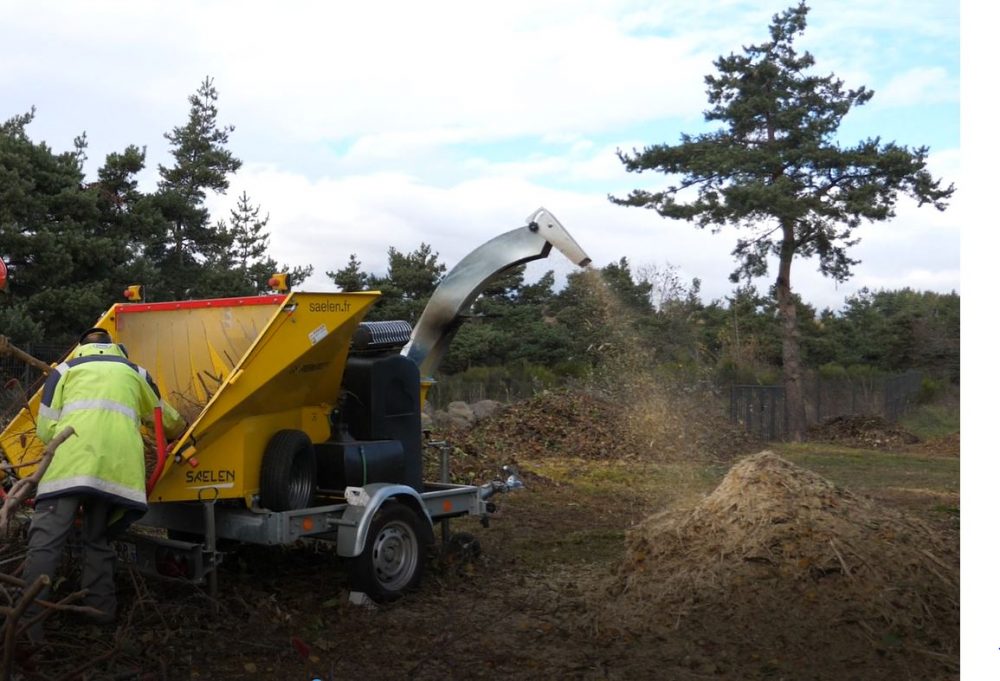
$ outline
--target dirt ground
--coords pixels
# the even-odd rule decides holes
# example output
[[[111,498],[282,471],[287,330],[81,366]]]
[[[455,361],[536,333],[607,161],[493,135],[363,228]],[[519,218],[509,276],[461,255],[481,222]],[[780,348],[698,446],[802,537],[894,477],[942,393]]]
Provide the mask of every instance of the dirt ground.
[[[269,549],[250,547],[226,555],[216,602],[189,585],[144,578],[125,569],[118,575],[122,621],[103,628],[54,617],[48,631],[49,647],[15,664],[15,678],[32,679],[473,679],[945,679],[958,677],[957,582],[958,528],[958,459],[949,451],[843,450],[822,443],[776,449],[797,477],[816,475],[853,491],[876,517],[905,518],[906,526],[933,536],[939,599],[923,598],[936,622],[935,640],[915,639],[910,628],[873,627],[871,614],[844,609],[835,622],[817,616],[805,593],[778,588],[780,572],[741,558],[738,569],[764,569],[759,578],[739,583],[738,599],[711,598],[711,588],[668,617],[650,617],[619,588],[625,567],[635,564],[637,528],[661,527],[685,537],[674,525],[649,525],[649,517],[669,512],[683,524],[714,493],[717,500],[735,461],[765,446],[732,434],[688,433],[688,440],[714,453],[619,456],[613,447],[623,443],[600,403],[581,398],[588,415],[582,426],[559,429],[549,424],[541,441],[532,421],[557,418],[547,409],[512,410],[475,432],[453,435],[455,477],[482,479],[515,460],[529,488],[499,499],[500,510],[486,529],[470,519],[452,522],[450,530],[475,533],[483,546],[480,558],[437,557],[418,592],[395,603],[373,607],[350,605],[343,569],[329,546],[313,545]],[[875,573],[849,557],[811,572],[821,583],[851,587]],[[708,563],[689,541],[671,545],[663,566]],[[723,528],[729,538],[773,522],[762,510],[742,528]],[[908,592],[927,594],[920,583],[898,584],[897,613],[908,607]],[[21,545],[15,540],[6,545],[2,571],[13,569]],[[849,511],[848,491],[823,493]],[[72,570],[56,592],[67,593],[77,588]],[[838,655],[823,655],[824,641],[837,640]],[[519,446],[519,437],[537,446]],[[726,524],[726,513],[712,522]]]

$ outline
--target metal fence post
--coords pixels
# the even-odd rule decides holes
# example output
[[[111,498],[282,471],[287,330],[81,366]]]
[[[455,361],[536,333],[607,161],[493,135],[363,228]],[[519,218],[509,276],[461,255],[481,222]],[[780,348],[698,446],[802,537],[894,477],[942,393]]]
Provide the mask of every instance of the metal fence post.
[[[820,375],[818,372],[816,375],[816,423],[822,423],[822,410],[821,406],[822,394],[822,380]],[[786,405],[786,418],[787,416],[787,403]],[[787,426],[787,419],[786,424]]]
[[[769,440],[773,440],[776,439],[775,425],[775,414],[776,402],[775,395],[776,391],[772,388],[769,392],[770,401],[769,414]]]

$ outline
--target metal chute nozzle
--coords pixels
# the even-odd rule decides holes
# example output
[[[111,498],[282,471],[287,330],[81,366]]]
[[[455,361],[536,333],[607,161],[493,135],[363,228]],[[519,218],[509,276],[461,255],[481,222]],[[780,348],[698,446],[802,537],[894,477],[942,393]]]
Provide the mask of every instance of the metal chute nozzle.
[[[555,217],[543,207],[528,216],[527,224],[496,237],[477,248],[460,261],[442,280],[433,293],[415,327],[409,343],[403,348],[402,354],[418,364],[422,378],[433,376],[460,324],[460,315],[467,310],[489,282],[499,275],[521,264],[547,257],[554,247],[579,266],[585,266],[592,261]]]
[[[544,207],[540,207],[526,218],[530,230],[535,225],[539,234],[549,243],[562,253],[572,262],[581,267],[590,265],[591,259],[583,250],[558,220]]]

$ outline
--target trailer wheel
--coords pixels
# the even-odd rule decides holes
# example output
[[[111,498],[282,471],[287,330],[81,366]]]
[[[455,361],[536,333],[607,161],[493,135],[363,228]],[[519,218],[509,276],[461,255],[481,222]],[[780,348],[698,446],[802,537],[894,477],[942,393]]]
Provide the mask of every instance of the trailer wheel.
[[[348,575],[352,590],[364,592],[377,603],[395,600],[418,587],[421,581],[427,557],[428,545],[433,542],[433,534],[428,523],[419,517],[411,508],[397,502],[387,502],[377,512],[372,521],[361,555],[348,560]]]
[[[314,448],[308,436],[302,431],[288,429],[279,431],[268,442],[263,456],[260,477],[260,502],[263,507],[276,511],[283,511],[304,508],[311,505],[316,486],[316,458]]]

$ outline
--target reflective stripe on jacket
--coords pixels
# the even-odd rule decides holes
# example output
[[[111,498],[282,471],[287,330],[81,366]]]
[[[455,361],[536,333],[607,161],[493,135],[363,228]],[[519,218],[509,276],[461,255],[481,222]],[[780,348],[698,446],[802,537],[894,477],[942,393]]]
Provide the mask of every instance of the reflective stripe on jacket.
[[[162,407],[164,428],[168,438],[172,439],[180,435],[185,424],[179,414],[160,398],[158,389],[146,370],[128,361],[118,345],[94,343],[78,347],[71,359],[57,366],[45,383],[38,415],[37,432],[42,442],[47,442],[69,425],[77,433],[61,445],[38,486],[37,499],[73,493],[96,493],[109,498],[116,504],[141,511],[146,510],[144,447],[140,431],[141,422],[152,423],[155,407]]]

